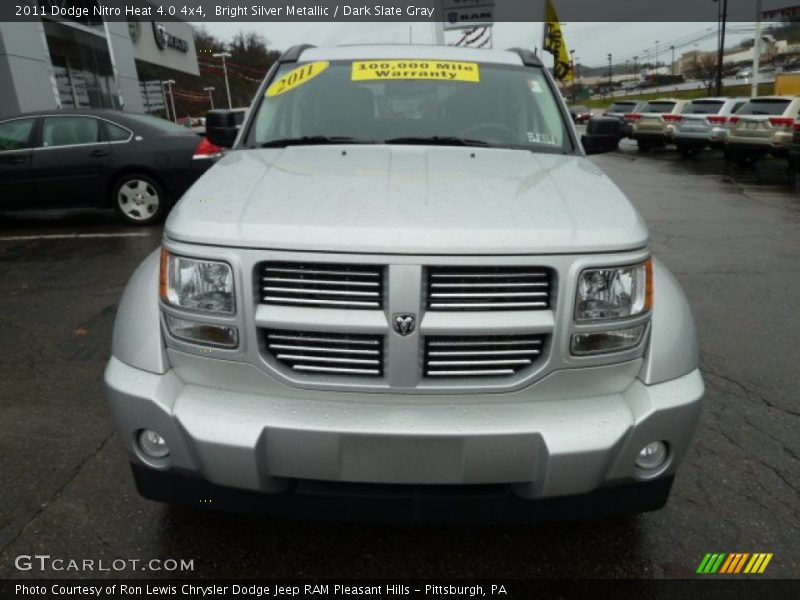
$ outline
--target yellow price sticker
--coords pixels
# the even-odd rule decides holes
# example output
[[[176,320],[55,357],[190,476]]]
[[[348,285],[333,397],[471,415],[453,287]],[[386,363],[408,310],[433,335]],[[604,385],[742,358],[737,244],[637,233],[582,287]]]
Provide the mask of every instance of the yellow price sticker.
[[[411,60],[386,60],[354,61],[352,65],[352,81],[408,79],[456,81],[477,83],[481,80],[478,63],[454,61],[420,60],[409,59]]]
[[[268,97],[272,97],[280,95],[290,91],[306,83],[323,72],[328,68],[330,63],[327,61],[317,61],[319,62],[309,63],[296,68],[290,71],[273,82],[268,88],[265,95]]]

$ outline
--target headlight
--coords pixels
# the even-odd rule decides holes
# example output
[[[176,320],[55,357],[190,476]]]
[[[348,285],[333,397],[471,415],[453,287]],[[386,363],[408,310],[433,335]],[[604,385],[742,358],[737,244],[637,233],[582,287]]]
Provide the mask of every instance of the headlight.
[[[189,310],[220,314],[235,314],[235,300],[232,269],[227,263],[189,258],[173,255],[162,249],[160,279],[160,294],[163,301],[171,306]]]
[[[617,319],[639,315],[650,309],[652,300],[652,262],[649,260],[641,264],[612,268],[584,270],[580,275],[578,283],[575,312],[576,321]]]

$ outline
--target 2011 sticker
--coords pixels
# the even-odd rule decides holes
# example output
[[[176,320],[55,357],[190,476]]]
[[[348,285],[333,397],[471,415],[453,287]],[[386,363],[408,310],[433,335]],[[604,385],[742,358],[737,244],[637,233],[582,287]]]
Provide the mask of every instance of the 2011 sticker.
[[[269,97],[277,96],[293,90],[306,83],[319,75],[327,69],[330,63],[327,61],[319,61],[311,63],[305,64],[290,71],[273,82],[268,88],[265,95]]]
[[[419,60],[410,59],[408,60],[382,60],[354,61],[352,65],[352,81],[411,79],[409,80],[435,80],[454,81],[478,83],[480,79],[479,63],[455,61]]]

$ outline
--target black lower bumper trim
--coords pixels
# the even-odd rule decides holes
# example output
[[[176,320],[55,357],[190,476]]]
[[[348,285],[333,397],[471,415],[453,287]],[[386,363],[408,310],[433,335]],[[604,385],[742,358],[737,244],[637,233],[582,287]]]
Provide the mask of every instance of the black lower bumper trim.
[[[479,522],[509,523],[566,520],[616,516],[660,509],[666,503],[673,481],[673,475],[647,482],[633,482],[600,488],[587,494],[531,500],[516,495],[510,485],[395,485],[316,482],[300,480],[292,482],[287,491],[271,494],[220,486],[194,476],[173,472],[159,471],[132,463],[132,470],[139,493],[145,498],[175,504],[187,504],[197,507],[298,518],[304,520],[419,523],[438,524]]]

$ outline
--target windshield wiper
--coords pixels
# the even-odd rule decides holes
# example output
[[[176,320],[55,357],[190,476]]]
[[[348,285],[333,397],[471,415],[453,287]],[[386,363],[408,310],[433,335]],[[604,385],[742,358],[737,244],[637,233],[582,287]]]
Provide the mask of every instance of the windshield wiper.
[[[295,145],[314,145],[337,144],[371,144],[376,142],[365,140],[360,140],[355,138],[344,136],[331,136],[315,135],[313,136],[305,136],[294,138],[284,138],[272,140],[259,145],[263,148],[278,147],[283,147]]]
[[[389,139],[384,142],[387,144],[409,144],[432,145],[442,145],[447,146],[451,145],[460,146],[476,146],[487,147],[492,145],[482,140],[469,139],[452,136],[431,136],[429,137],[401,137]]]

